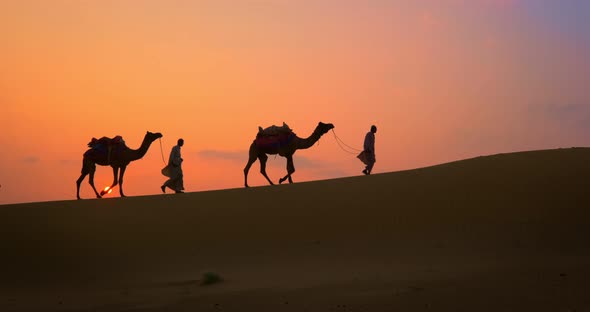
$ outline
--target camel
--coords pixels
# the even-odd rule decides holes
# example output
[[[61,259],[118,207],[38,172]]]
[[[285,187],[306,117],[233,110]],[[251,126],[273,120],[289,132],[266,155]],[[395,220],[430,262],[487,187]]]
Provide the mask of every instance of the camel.
[[[277,154],[287,159],[287,175],[279,179],[279,185],[288,179],[289,183],[293,183],[291,175],[295,172],[293,160],[293,154],[300,149],[307,149],[314,145],[325,133],[334,128],[333,124],[319,122],[313,133],[307,138],[299,138],[292,132],[285,134],[282,139],[278,138],[270,141],[266,138],[258,136],[251,145],[249,151],[249,159],[244,169],[245,181],[245,187],[249,187],[247,181],[249,169],[257,159],[260,161],[260,171],[270,184],[274,185],[267,175],[266,170],[266,163],[268,158],[267,154]]]
[[[77,187],[77,199],[81,199],[79,194],[80,190],[80,186],[86,175],[89,175],[89,183],[92,187],[97,197],[100,198],[119,183],[120,197],[125,197],[123,190],[123,177],[127,166],[131,162],[142,158],[146,153],[152,143],[157,139],[162,137],[162,133],[153,133],[148,131],[145,136],[139,149],[133,150],[123,145],[120,151],[111,151],[110,146],[108,152],[96,150],[92,148],[86,151],[83,156],[83,164],[80,178],[76,181]],[[94,176],[96,169],[96,164],[103,166],[111,166],[113,169],[114,180],[112,185],[99,194],[96,189],[94,183]],[[94,139],[89,145],[95,141]]]

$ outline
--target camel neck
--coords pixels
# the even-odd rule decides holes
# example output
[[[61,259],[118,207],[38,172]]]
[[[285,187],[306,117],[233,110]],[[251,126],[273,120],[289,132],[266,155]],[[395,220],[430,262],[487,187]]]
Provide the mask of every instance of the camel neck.
[[[320,139],[321,135],[318,128],[317,127],[314,131],[308,138],[300,139],[297,142],[297,149],[307,149],[311,147]]]
[[[139,148],[134,150],[132,149],[129,150],[130,161],[132,161],[140,159],[146,154],[148,149],[151,144],[148,140],[147,136],[145,136],[143,141],[140,147]]]

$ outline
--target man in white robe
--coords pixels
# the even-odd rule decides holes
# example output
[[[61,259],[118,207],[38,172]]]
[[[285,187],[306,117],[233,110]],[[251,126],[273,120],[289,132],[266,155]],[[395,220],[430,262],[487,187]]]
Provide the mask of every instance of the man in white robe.
[[[366,160],[365,165],[366,163],[366,168],[362,172],[366,175],[370,174],[376,161],[375,150],[375,133],[378,131],[375,125],[371,125],[371,131],[366,134],[364,142],[364,152]]]
[[[184,144],[184,140],[182,138],[178,140],[178,144],[172,148],[169,159],[168,165],[162,170],[162,174],[170,178],[160,187],[165,194],[166,187],[171,189],[177,193],[183,193],[184,187],[183,183],[183,179],[182,164],[183,160],[181,156],[181,148]]]

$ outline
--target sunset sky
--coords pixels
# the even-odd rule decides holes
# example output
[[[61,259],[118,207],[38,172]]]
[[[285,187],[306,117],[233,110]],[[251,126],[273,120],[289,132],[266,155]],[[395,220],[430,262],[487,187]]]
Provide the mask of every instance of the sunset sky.
[[[75,199],[75,180],[79,177],[83,154],[91,137],[122,135],[129,147],[138,148],[146,131],[161,132],[165,160],[177,139],[183,137],[185,184],[187,192],[242,187],[247,151],[259,128],[286,122],[301,137],[309,136],[319,121],[334,123],[336,134],[350,146],[361,149],[364,136],[372,124],[377,124],[375,173],[398,171],[484,155],[518,151],[590,145],[590,0],[266,0],[150,1],[100,0],[92,1],[0,0],[0,147],[0,204]],[[360,175],[364,167],[356,157],[340,149],[331,131],[310,149],[296,152],[294,182]],[[155,141],[144,158],[130,164],[126,172],[125,191],[128,196],[160,193],[162,160],[159,141]],[[285,158],[270,156],[267,173],[275,181],[286,173]],[[95,182],[100,189],[112,182],[112,169],[98,166]],[[256,162],[249,173],[250,186],[267,186]],[[83,198],[95,197],[86,178],[80,191]]]

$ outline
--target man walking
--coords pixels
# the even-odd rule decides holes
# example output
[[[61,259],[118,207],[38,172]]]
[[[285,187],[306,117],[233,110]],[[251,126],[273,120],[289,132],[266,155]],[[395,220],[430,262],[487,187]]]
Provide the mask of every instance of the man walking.
[[[181,157],[181,148],[184,144],[184,140],[180,138],[177,145],[172,148],[170,155],[168,164],[162,171],[163,174],[169,178],[161,187],[161,191],[165,193],[167,187],[171,189],[177,193],[183,193],[184,188],[183,183],[183,179],[182,164],[183,160]]]
[[[366,159],[366,168],[362,172],[366,175],[370,174],[376,161],[375,152],[375,134],[377,131],[376,125],[372,125],[370,131],[366,134],[364,142],[364,151]]]

